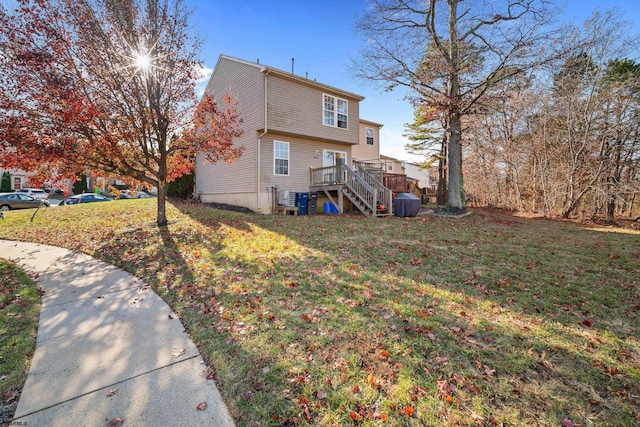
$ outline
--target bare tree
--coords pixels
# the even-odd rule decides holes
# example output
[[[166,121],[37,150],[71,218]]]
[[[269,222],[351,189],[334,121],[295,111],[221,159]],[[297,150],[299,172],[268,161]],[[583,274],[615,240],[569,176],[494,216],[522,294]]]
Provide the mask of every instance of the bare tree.
[[[542,41],[552,33],[541,31],[548,24],[551,10],[547,0],[505,0],[499,1],[477,0],[373,0],[358,24],[358,29],[366,41],[360,56],[354,63],[354,72],[358,77],[382,83],[388,91],[400,86],[410,89],[408,97],[418,104],[426,104],[444,113],[447,126],[445,130],[448,146],[449,187],[448,204],[450,209],[461,210],[465,208],[462,172],[462,146],[463,118],[481,110],[484,97],[490,88],[528,68],[539,58]]]
[[[468,155],[464,175],[470,178],[469,193],[482,194],[482,201],[501,207],[523,211],[542,212],[546,215],[562,217],[606,214],[610,221],[624,210],[630,216],[639,186],[637,176],[639,162],[640,66],[633,60],[639,48],[621,30],[626,27],[616,19],[615,13],[596,14],[579,28],[570,29],[558,49],[567,53],[528,74],[522,74],[495,86],[485,94],[482,112],[467,122]]]

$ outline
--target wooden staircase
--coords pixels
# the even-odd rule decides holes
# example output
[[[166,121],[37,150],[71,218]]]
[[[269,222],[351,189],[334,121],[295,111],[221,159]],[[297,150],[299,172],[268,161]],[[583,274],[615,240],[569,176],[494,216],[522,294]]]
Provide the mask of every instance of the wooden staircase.
[[[376,217],[392,215],[392,191],[384,186],[380,180],[364,167],[359,165],[355,165],[355,170],[344,164],[321,168],[311,170],[311,189],[324,192],[331,202],[335,202],[329,191],[337,190],[339,195],[345,196],[363,215]],[[378,208],[384,206],[383,210]]]

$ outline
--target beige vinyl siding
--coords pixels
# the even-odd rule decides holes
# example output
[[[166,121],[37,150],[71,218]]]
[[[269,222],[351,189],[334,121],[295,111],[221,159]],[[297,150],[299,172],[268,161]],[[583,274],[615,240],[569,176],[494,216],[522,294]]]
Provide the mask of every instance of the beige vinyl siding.
[[[369,161],[377,161],[379,158],[380,139],[379,141],[380,130],[379,126],[370,124],[365,122],[359,122],[359,144],[352,147],[353,160],[364,162]],[[373,129],[374,139],[374,145],[366,145],[366,129]]]
[[[233,99],[238,101],[238,111],[243,121],[242,126],[244,135],[234,141],[234,145],[244,147],[244,151],[241,157],[233,164],[228,164],[223,161],[213,164],[207,164],[202,156],[198,157],[196,163],[196,194],[243,193],[256,192],[257,167],[257,130],[263,127],[264,118],[263,75],[259,67],[221,57],[214,71],[215,77],[211,79],[206,89],[207,93],[212,94],[220,104],[225,94],[229,93]]]
[[[281,190],[290,190],[304,192],[309,191],[310,181],[310,167],[319,168],[323,167],[323,149],[347,152],[347,162],[351,162],[351,147],[347,145],[308,139],[269,133],[262,138],[261,161],[261,192],[276,186]],[[289,176],[274,175],[274,159],[273,152],[274,141],[289,142]]]
[[[402,167],[403,163],[402,161],[386,156],[380,156],[380,159],[383,165],[385,172],[393,174],[405,174],[404,168]]]
[[[338,141],[354,145],[358,143],[359,123],[359,101],[339,93],[333,92],[325,88],[302,84],[296,81],[285,79],[275,75],[269,75],[267,80],[268,90],[268,128],[273,131]],[[348,101],[347,124],[347,129],[344,129],[323,125],[323,93]]]

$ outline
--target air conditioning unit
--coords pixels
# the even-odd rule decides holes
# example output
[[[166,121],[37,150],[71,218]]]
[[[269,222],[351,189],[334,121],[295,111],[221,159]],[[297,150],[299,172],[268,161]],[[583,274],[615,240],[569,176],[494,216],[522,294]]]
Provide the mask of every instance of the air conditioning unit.
[[[282,190],[278,192],[278,199],[277,201],[278,205],[291,206],[295,206],[296,195],[296,191],[286,190]]]

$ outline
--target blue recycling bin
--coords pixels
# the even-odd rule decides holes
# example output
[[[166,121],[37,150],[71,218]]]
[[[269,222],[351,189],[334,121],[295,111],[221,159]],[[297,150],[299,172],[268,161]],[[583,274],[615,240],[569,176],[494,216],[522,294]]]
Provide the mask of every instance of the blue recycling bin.
[[[327,214],[337,214],[339,213],[337,208],[334,203],[330,202],[325,202],[323,203],[324,213]]]
[[[298,209],[298,215],[307,215],[307,209],[309,197],[309,193],[307,192],[297,192],[296,194],[295,205]]]

